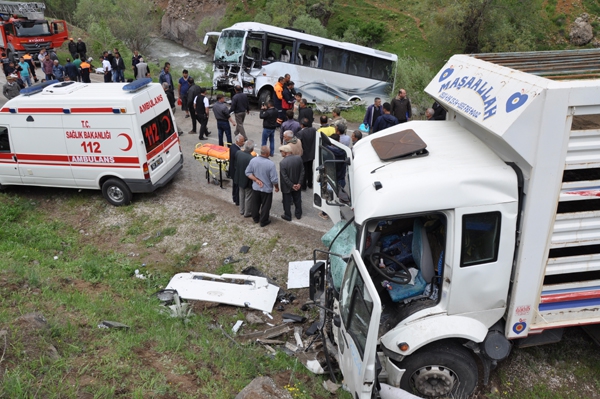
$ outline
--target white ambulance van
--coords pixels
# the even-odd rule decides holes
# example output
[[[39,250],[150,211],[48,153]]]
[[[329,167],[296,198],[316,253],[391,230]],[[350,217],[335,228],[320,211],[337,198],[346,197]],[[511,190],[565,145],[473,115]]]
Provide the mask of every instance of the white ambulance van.
[[[147,193],[165,185],[182,169],[183,159],[178,133],[165,93],[159,84],[153,84],[151,79],[142,79],[128,84],[111,84],[67,82],[54,81],[22,90],[19,96],[7,102],[0,110],[0,188],[11,185],[23,185],[88,189],[100,189],[108,202],[117,207],[131,203],[132,193]]]

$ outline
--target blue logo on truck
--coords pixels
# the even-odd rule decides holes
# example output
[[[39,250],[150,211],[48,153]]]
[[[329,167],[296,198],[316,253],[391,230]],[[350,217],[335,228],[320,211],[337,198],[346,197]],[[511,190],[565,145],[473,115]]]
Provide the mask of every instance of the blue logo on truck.
[[[514,110],[520,107],[526,102],[528,98],[528,94],[522,94],[518,92],[516,92],[510,96],[506,103],[506,112],[509,113]]]

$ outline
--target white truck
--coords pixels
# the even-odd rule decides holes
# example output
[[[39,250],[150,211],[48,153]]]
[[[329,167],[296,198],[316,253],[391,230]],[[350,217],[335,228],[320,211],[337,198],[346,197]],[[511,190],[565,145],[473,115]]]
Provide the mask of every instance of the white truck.
[[[102,190],[103,195],[110,204],[117,206],[130,204],[132,193],[151,192],[167,184],[182,169],[183,159],[177,128],[166,96],[161,86],[148,78],[125,84],[111,84],[67,82],[52,81],[21,90],[21,95],[10,100],[0,108],[0,189],[13,185],[23,185]]]
[[[445,121],[409,121],[360,140],[351,151],[321,135],[317,152],[314,203],[336,222],[353,231],[332,242],[326,261],[316,261],[311,273],[311,297],[325,305],[324,334],[336,344],[335,354],[344,376],[344,383],[355,399],[374,398],[380,381],[426,397],[466,397],[482,382],[486,384],[491,370],[510,353],[512,346],[528,346],[559,341],[564,327],[600,324],[600,81],[599,76],[600,49],[588,50],[466,55],[453,56],[425,90],[449,111]],[[335,170],[346,164],[349,184],[342,194]],[[345,161],[336,160],[330,146],[341,148],[348,154]],[[350,207],[354,214],[341,221],[342,210]]]

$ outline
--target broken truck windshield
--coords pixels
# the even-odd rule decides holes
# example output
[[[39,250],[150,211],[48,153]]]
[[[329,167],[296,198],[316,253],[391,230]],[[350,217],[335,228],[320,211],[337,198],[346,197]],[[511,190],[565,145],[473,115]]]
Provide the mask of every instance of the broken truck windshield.
[[[45,21],[31,21],[33,22],[25,21],[20,21],[14,23],[15,30],[18,37],[31,37],[47,35],[51,34],[48,23]]]
[[[215,62],[241,62],[241,58],[243,54],[245,34],[245,31],[233,30],[224,30],[220,36],[215,49]]]

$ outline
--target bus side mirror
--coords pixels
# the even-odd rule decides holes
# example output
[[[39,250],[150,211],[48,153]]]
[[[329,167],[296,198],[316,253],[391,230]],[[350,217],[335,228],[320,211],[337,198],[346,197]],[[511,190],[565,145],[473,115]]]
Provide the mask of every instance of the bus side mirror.
[[[310,282],[309,289],[309,296],[311,300],[315,301],[320,298],[324,291],[325,283],[325,264],[322,260],[318,262],[316,262],[310,270],[309,277]]]

